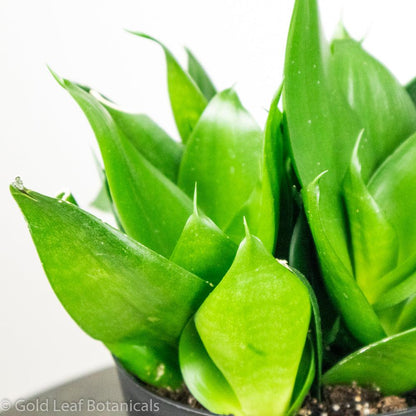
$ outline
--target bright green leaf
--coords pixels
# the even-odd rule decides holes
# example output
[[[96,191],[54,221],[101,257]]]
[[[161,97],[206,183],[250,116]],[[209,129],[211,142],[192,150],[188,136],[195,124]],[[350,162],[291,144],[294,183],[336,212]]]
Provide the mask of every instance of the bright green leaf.
[[[308,393],[314,379],[315,375],[315,364],[314,353],[311,340],[309,338],[305,345],[305,347],[299,367],[293,391],[292,395],[291,404],[290,408],[287,413],[288,415],[292,415],[296,413],[299,409],[303,403],[304,399]]]
[[[133,342],[137,345],[155,346],[155,355],[162,356],[176,348],[179,336],[187,321],[210,291],[210,285],[188,272],[68,202],[50,198],[24,188],[20,181],[10,188],[12,194],[27,220],[31,234],[49,281],[58,298],[78,325],[91,336],[109,344]]]
[[[416,171],[415,167],[416,155],[416,134],[413,134],[391,154],[374,174],[368,184],[369,191],[380,206],[384,212],[387,219],[393,226],[397,233],[399,241],[399,263],[402,263],[415,254],[416,250],[416,222],[412,216],[408,214],[416,211],[416,191]]]
[[[333,77],[333,85],[337,85],[350,106],[359,119],[360,127],[365,129],[365,137],[361,144],[360,155],[363,179],[366,183],[373,172],[396,148],[402,142],[411,134],[416,131],[416,109],[405,89],[386,68],[363,49],[361,43],[349,38],[339,39],[334,40],[331,46],[330,71]],[[338,138],[336,143],[340,143]]]
[[[276,261],[256,237],[248,235],[240,246],[235,260],[227,274],[206,300],[195,315],[195,324],[207,353],[225,378],[234,392],[241,406],[242,414],[254,416],[266,414],[276,416],[285,415],[289,408],[293,390],[307,335],[310,319],[310,306],[308,290],[298,278],[288,268]]]
[[[321,199],[326,197],[321,192],[320,182],[326,179],[318,177],[315,181],[310,184],[303,192],[305,207],[312,233],[314,237],[322,271],[326,286],[330,294],[334,294],[332,299],[338,309],[342,315],[347,326],[357,339],[366,344],[383,338],[385,335],[378,318],[361,290],[357,284],[350,270],[346,269],[331,244],[323,227],[323,222],[321,204]]]
[[[296,0],[288,38],[285,65],[284,105],[291,148],[296,172],[302,186],[306,186],[325,170],[328,176],[322,185],[321,191],[326,197],[320,207],[324,230],[327,238],[346,269],[352,271],[347,242],[347,232],[343,217],[343,206],[339,195],[340,187],[355,141],[360,129],[357,119],[344,99],[334,91],[328,76],[328,63],[327,59],[330,54],[330,49],[320,30],[317,0]],[[331,293],[335,298],[343,295]]]
[[[291,269],[308,290],[309,294],[309,298],[312,310],[313,318],[313,333],[312,338],[315,348],[311,345],[310,347],[311,351],[307,352],[303,352],[309,354],[313,353],[316,358],[313,364],[315,368],[316,364],[316,372],[313,371],[314,376],[316,375],[318,395],[320,398],[320,393],[323,359],[323,343],[322,334],[321,315],[318,301],[312,286],[303,274],[295,269]],[[302,365],[308,369],[310,364],[305,363],[305,359],[302,357]],[[310,375],[311,371],[304,368],[308,375]],[[306,349],[309,346],[305,346]]]
[[[173,182],[176,182],[181,158],[183,151],[183,145],[175,141],[161,128],[150,118],[144,114],[131,113],[123,110],[117,105],[96,91],[84,86],[79,86],[94,97],[109,113],[117,126],[124,135],[143,156],[155,167],[169,179]]]
[[[227,227],[225,231],[235,241],[240,241],[244,233],[244,226],[242,218],[245,218],[253,235],[257,236],[263,243],[268,250],[273,254],[275,248],[277,231],[279,227],[280,199],[280,186],[282,171],[283,152],[280,125],[282,118],[281,114],[277,107],[281,93],[281,88],[273,99],[266,124],[265,137],[263,147],[262,163],[260,177],[252,193],[249,198]]]
[[[207,101],[209,101],[215,96],[217,92],[210,78],[200,63],[189,49],[186,49],[187,54],[188,58],[188,72],[199,88],[204,95]]]
[[[392,226],[387,220],[383,212],[370,193],[362,178],[362,167],[358,155],[363,136],[361,132],[354,149],[352,159],[343,184],[343,192],[347,208],[354,264],[354,274],[358,284],[371,304],[378,294],[377,288],[379,280],[396,266],[398,257],[398,244],[396,232]]]
[[[68,192],[60,192],[56,197],[56,199],[71,203],[77,206],[78,206],[78,204],[75,198],[72,193]]]
[[[381,296],[377,300],[374,305],[375,310],[379,311],[396,305],[404,301],[410,297],[416,294],[416,266],[414,263],[415,259],[413,257],[413,269],[406,277],[406,278],[394,285],[388,290],[381,292]],[[383,289],[384,289],[385,278],[390,279],[393,275],[393,273],[386,276],[382,279],[380,283]]]
[[[108,185],[108,181],[105,179],[102,184],[100,189],[98,193],[91,204],[91,206],[101,211],[106,212],[111,212],[112,210],[112,203],[109,189]]]
[[[241,415],[241,407],[232,389],[225,378],[212,361],[203,344],[195,327],[194,319],[191,319],[183,332],[180,340],[179,353],[180,366],[186,385],[194,396],[204,407],[209,408],[212,412],[220,414],[232,414],[235,416]]]
[[[334,366],[324,375],[323,380],[325,384],[350,384],[354,381],[360,385],[372,387],[377,386],[385,395],[396,394],[401,394],[416,388],[416,351],[415,347],[416,341],[416,327],[410,330],[381,340],[357,351],[347,357]]]
[[[179,132],[183,142],[186,143],[207,104],[207,101],[203,94],[189,74],[181,67],[169,49],[156,39],[148,35],[137,32],[130,32],[136,35],[153,41],[160,45],[163,49],[165,54],[167,66],[167,76],[169,96],[174,117]]]
[[[415,286],[413,286],[413,292],[412,290],[413,295],[406,301],[401,310],[401,312],[395,324],[395,332],[399,332],[414,328],[416,328],[416,297],[414,289]]]
[[[110,351],[122,364],[124,368],[144,382],[157,387],[167,387],[175,389],[181,388],[183,381],[177,357],[178,352],[176,348],[169,348],[165,345],[163,348],[151,346],[150,342],[141,343],[137,344],[133,340],[117,343],[106,343],[105,345]]]
[[[249,198],[260,177],[260,172],[263,143],[263,136],[261,130],[253,119],[243,107],[235,92],[231,89],[217,94],[210,102],[194,130],[185,149],[180,168],[178,185],[190,196],[194,193],[195,182],[198,186],[198,204],[208,217],[212,219],[224,231],[244,204]],[[244,235],[243,234],[234,241],[239,244]]]
[[[98,100],[84,90],[67,80],[61,79],[55,76],[59,83],[72,95],[86,115],[95,133],[101,152],[112,198],[122,225],[127,234],[152,249],[165,256],[169,256],[173,249],[187,219],[192,212],[192,201],[173,183],[149,162],[126,137],[117,125],[108,111]]]
[[[198,211],[195,200],[194,212],[188,220],[177,243],[170,259],[172,261],[203,279],[210,282],[213,285],[217,285],[228,270],[232,263],[238,248],[236,244],[225,234],[207,217]]]

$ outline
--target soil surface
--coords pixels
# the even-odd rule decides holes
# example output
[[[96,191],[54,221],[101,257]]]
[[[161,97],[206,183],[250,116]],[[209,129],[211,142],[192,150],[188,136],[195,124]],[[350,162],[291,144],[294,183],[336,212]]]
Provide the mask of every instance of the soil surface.
[[[388,413],[403,410],[409,407],[416,406],[416,390],[408,393],[401,397],[395,396],[383,396],[379,391],[375,390],[362,388],[354,384],[350,386],[328,386],[324,387],[321,402],[310,396],[305,399],[303,406],[298,412],[298,416],[363,416]],[[204,409],[186,388],[174,391],[166,389],[156,388],[149,386],[149,389],[158,395],[181,403],[197,409]]]
[[[321,403],[316,399],[308,396],[298,414],[300,416],[363,416],[395,412],[406,409],[414,405],[416,401],[416,391],[402,397],[394,396],[383,396],[379,391],[375,390],[362,388],[354,384],[350,386],[328,386],[324,388]]]

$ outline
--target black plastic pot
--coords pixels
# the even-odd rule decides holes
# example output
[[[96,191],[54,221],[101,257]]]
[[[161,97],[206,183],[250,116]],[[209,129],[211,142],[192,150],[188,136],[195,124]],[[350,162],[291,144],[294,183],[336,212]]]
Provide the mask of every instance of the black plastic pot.
[[[213,414],[207,411],[194,409],[169,399],[161,397],[150,391],[147,388],[140,380],[125,370],[119,362],[115,359],[118,375],[120,382],[123,395],[128,408],[128,412],[130,416],[141,416],[145,415],[154,416],[182,416],[195,415],[212,416]]]
[[[165,398],[163,398],[148,390],[144,384],[131,374],[125,370],[116,359],[117,369],[122,391],[126,402],[129,408],[129,416],[136,416],[144,415],[155,416],[180,416],[197,415],[212,416],[213,414],[207,411],[194,409]],[[409,409],[393,413],[385,414],[382,416],[416,416],[416,406]]]

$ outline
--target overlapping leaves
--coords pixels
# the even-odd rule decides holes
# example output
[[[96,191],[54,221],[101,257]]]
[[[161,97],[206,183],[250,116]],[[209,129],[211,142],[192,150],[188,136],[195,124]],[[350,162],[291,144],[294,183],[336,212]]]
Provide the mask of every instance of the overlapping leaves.
[[[416,188],[413,165],[415,148],[412,134],[416,131],[416,109],[408,93],[384,66],[364,51],[361,44],[351,39],[345,30],[329,45],[320,33],[317,0],[297,0],[288,40],[285,70],[284,102],[292,155],[299,181],[304,188],[303,195],[306,211],[317,249],[326,286],[345,323],[356,338],[364,344],[378,341],[386,335],[410,328],[416,319],[410,317],[414,310],[413,259],[415,254],[413,222],[409,213],[414,209],[415,193],[408,190]],[[357,368],[366,361],[366,354],[357,353],[349,368]],[[376,351],[387,350],[393,341],[388,337],[377,346]],[[344,381],[354,381],[354,372],[350,371]],[[378,375],[374,374],[373,382],[377,384]],[[336,372],[342,373],[341,366]]]

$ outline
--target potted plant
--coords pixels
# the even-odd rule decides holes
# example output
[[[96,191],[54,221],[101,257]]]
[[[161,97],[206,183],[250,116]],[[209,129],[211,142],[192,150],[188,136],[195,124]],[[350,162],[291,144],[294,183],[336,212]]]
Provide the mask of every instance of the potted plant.
[[[264,131],[256,124],[232,88],[218,92],[193,54],[188,51],[189,65],[185,71],[165,45],[143,33],[133,33],[160,44],[166,56],[169,96],[181,143],[174,140],[146,115],[128,113],[97,91],[52,74],[61,86],[70,93],[86,115],[97,138],[103,161],[103,187],[101,196],[116,218],[118,230],[79,208],[72,194],[51,198],[27,189],[18,177],[10,189],[23,213],[50,283],[66,310],[86,333],[104,343],[116,359],[127,402],[149,396],[140,383],[175,391],[185,383],[194,398],[212,413],[240,416],[282,416],[296,413],[310,391],[319,398],[321,385],[352,384],[376,387],[386,394],[402,394],[416,387],[416,337],[415,222],[411,213],[416,206],[416,194],[405,191],[416,189],[416,111],[414,90],[402,87],[390,73],[341,28],[329,45],[320,33],[317,0],[296,0],[287,45],[284,83],[272,102]],[[147,414],[210,414],[162,401],[161,407]],[[143,409],[131,408],[131,414],[145,413]]]

